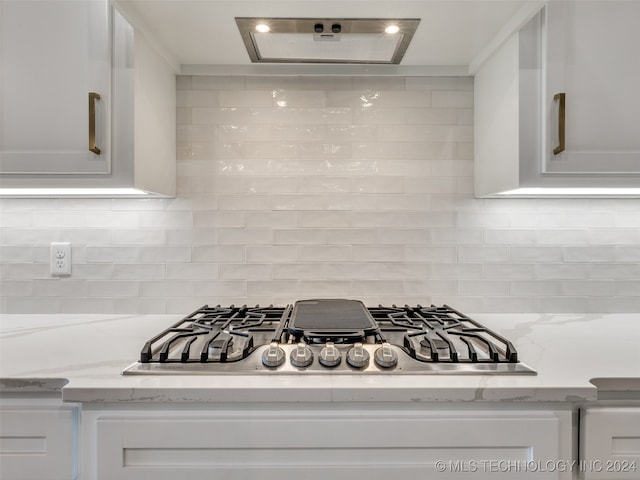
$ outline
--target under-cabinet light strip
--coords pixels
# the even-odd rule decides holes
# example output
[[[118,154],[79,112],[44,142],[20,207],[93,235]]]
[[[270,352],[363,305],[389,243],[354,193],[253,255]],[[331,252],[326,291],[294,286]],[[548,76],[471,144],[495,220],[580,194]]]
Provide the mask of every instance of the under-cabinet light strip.
[[[578,187],[551,187],[547,188],[542,187],[538,188],[521,188],[498,193],[499,196],[553,196],[574,196],[578,195],[583,196],[640,196],[640,188],[626,187],[600,187],[596,188]]]
[[[45,197],[68,196],[136,196],[149,195],[149,193],[142,190],[131,188],[0,188],[0,196],[40,196]]]

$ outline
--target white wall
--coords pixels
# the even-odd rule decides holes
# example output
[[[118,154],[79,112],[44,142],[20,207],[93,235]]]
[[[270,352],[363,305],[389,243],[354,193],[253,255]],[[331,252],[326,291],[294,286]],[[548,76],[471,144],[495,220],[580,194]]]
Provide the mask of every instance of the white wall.
[[[447,303],[465,312],[640,312],[640,201],[629,199],[517,200],[473,198],[473,86],[471,78],[336,78],[180,77],[178,81],[178,198],[166,200],[1,200],[1,309],[5,312],[189,313],[204,303],[284,304],[303,297],[356,297],[368,303]],[[50,241],[70,241],[73,245],[73,277],[61,279],[49,278],[48,258]]]

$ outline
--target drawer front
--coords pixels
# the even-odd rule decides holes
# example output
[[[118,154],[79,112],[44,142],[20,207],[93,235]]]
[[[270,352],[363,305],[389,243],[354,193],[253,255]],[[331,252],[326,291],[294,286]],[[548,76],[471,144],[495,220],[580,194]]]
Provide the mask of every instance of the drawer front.
[[[589,406],[581,409],[580,430],[580,467],[581,477],[585,480],[637,480],[640,476],[640,407],[613,407]]]
[[[505,474],[498,471],[506,466],[523,465],[532,460],[546,461],[563,458],[560,432],[565,422],[556,414],[536,412],[513,414],[434,411],[411,416],[381,414],[348,416],[310,412],[302,416],[274,415],[240,415],[236,412],[220,415],[202,414],[182,415],[178,414],[117,416],[105,415],[96,420],[97,480],[166,480],[180,478],[223,478],[230,480],[269,479],[286,480],[326,480],[351,480],[355,478],[386,480],[395,476],[425,478],[430,480],[468,478],[476,480],[494,479]],[[570,472],[550,471],[526,471],[513,467],[506,476],[510,479],[560,480],[570,478]]]
[[[12,407],[0,409],[0,479],[5,480],[33,480],[37,479],[56,480],[73,480],[77,478],[76,442],[77,414],[75,408],[65,407],[57,407],[27,408]]]

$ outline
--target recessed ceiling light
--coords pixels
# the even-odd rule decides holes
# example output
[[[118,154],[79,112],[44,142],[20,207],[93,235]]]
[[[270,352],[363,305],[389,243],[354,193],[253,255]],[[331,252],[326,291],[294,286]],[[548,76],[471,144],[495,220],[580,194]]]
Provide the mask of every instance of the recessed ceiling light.
[[[270,31],[270,27],[268,25],[264,24],[259,24],[255,26],[256,31],[257,31],[261,33],[267,33]]]
[[[385,28],[385,33],[390,34],[394,34],[398,33],[400,29],[399,26],[395,25],[390,25]]]

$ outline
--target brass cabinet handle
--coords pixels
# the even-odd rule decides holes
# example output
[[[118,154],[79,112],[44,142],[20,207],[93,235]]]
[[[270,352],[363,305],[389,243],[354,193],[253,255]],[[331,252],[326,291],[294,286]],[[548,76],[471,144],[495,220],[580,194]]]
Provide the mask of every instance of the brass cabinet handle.
[[[553,153],[557,155],[565,150],[565,97],[566,97],[565,93],[558,93],[553,97],[554,101],[559,101],[558,118],[558,146],[553,149]]]
[[[89,92],[89,109],[89,150],[94,153],[98,155],[102,152],[96,145],[96,114],[95,101],[101,98],[99,94],[94,92]]]

